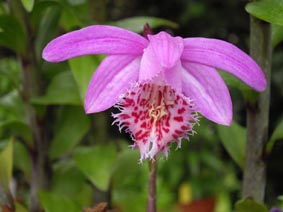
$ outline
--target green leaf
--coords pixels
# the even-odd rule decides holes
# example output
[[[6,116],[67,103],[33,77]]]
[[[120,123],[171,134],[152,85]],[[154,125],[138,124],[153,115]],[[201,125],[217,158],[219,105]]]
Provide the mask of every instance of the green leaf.
[[[27,180],[28,179],[29,179],[31,172],[31,157],[26,147],[21,142],[17,141],[14,144],[13,162],[14,167],[17,169],[21,170],[24,174]]]
[[[14,120],[10,120],[12,121],[7,121],[0,123],[0,135],[4,133],[2,132],[9,133],[12,137],[12,135],[16,135],[20,137],[28,144],[32,144],[32,132],[30,128],[27,124],[20,121]]]
[[[258,1],[254,1],[248,4],[247,4],[245,8],[247,12],[256,17],[265,21],[272,23],[272,24],[283,25],[283,1],[281,0],[260,0]]]
[[[47,42],[54,38],[57,32],[58,28],[59,21],[62,10],[62,9],[59,4],[53,1],[42,1],[37,4],[32,15],[33,21],[37,28],[37,34],[35,42],[35,47],[36,55],[38,59],[41,59],[41,55],[43,47],[47,44]]]
[[[60,18],[60,26],[62,26],[63,27],[65,31],[72,31],[74,28],[83,27],[87,24],[83,24],[84,21],[80,20],[82,18],[79,16],[83,16],[85,20],[88,17],[85,17],[86,13],[80,11],[82,10],[80,8],[78,13],[78,7],[76,6],[72,6],[68,4],[65,4]],[[88,4],[84,4],[85,7]],[[82,15],[83,13],[84,15],[84,16]]]
[[[101,61],[103,57],[99,56],[95,56],[91,55],[92,56],[88,56],[80,57],[69,60],[69,63],[76,82],[78,86],[80,93],[81,99],[84,99],[89,82],[95,70]]]
[[[84,112],[83,107],[76,107],[64,107],[60,114],[59,121],[55,127],[55,136],[51,143],[50,152],[49,152],[51,160],[61,156],[75,147],[79,143],[90,127],[90,121],[88,117]]]
[[[51,189],[52,192],[58,194],[63,195],[69,198],[84,207],[92,204],[93,196],[93,190],[92,185],[91,187],[86,179],[86,178],[82,173],[75,165],[74,161],[73,161],[69,159],[65,160],[61,160],[54,164],[53,174],[52,178]]]
[[[13,158],[13,139],[11,139],[8,143],[6,147],[0,153],[0,162],[1,160],[0,167],[0,184],[2,184],[7,190],[9,187],[9,183],[11,179],[12,174]]]
[[[272,25],[272,45],[274,49],[283,39],[283,26],[276,25]]]
[[[216,205],[214,211],[221,212],[227,212],[232,211],[231,208],[232,208],[231,203],[231,198],[228,192],[222,191],[221,192],[217,194],[217,200]]]
[[[282,119],[276,127],[272,134],[272,135],[267,145],[266,149],[267,153],[270,153],[271,152],[274,145],[277,140],[282,139],[283,139],[283,121]]]
[[[24,7],[28,12],[31,12],[33,8],[34,4],[34,0],[21,0]]]
[[[143,30],[144,25],[147,23],[149,24],[151,28],[154,28],[164,26],[175,28],[179,27],[178,26],[178,24],[168,20],[160,18],[143,16],[139,16],[137,17],[133,17],[120,20],[115,22],[111,22],[110,24],[112,25],[116,25],[116,26],[128,29],[135,32],[142,32]]]
[[[113,189],[112,191],[113,201],[114,205],[116,205],[123,211],[129,211],[142,212],[146,211],[145,204],[146,206],[147,192],[147,188],[148,176],[149,172],[147,163],[141,164],[138,163],[139,156],[139,151],[130,149],[127,145],[123,145],[122,141],[119,141],[122,147],[122,151],[120,152],[116,161],[115,168],[113,174],[113,178],[112,185]],[[167,209],[163,211],[168,211]]]
[[[28,210],[22,205],[18,202],[15,202],[16,212],[28,212]]]
[[[126,145],[126,142],[122,143],[122,141],[118,141],[121,145],[122,150],[118,155],[113,172],[113,186],[117,189],[128,190],[135,189],[139,190],[142,189],[144,184],[147,183],[148,177],[148,168],[147,164],[140,164],[139,165],[138,160],[140,157],[139,151],[133,150]]]
[[[43,207],[43,209],[47,212],[63,212],[61,211],[76,212],[81,211],[81,209],[79,205],[72,201],[68,198],[63,195],[61,195],[49,192],[43,192],[43,191],[39,193],[40,204],[41,203]]]
[[[34,104],[51,105],[61,104],[76,105],[80,105],[82,104],[76,84],[71,72],[69,71],[64,71],[64,72],[57,74],[52,80],[47,89],[47,91],[45,95],[40,97],[33,98],[32,101]]]
[[[109,187],[111,177],[113,169],[116,159],[116,150],[114,145],[104,145],[98,145],[94,147],[84,147],[78,148],[74,155],[74,158],[76,162],[77,166],[88,179],[99,189],[106,192]]]
[[[3,89],[2,85],[0,88],[1,89],[0,96],[2,93],[6,93],[7,93],[9,88],[9,92],[10,91],[14,88],[20,89],[18,88],[22,85],[21,84],[20,65],[18,61],[14,58],[7,57],[0,59],[0,77],[3,84],[3,81],[4,76],[8,81],[7,85],[8,84],[10,85],[7,90]]]
[[[0,46],[4,46],[18,53],[22,53],[24,51],[26,42],[25,43],[26,39],[25,33],[19,22],[15,19],[15,17],[7,15],[1,15],[0,18]]]
[[[0,97],[0,108],[3,112],[3,114],[0,114],[1,115],[3,116],[3,120],[18,120],[24,122],[26,118],[24,110],[23,102],[19,95],[19,93],[15,90],[13,90],[8,93]]]
[[[31,22],[34,28],[38,31],[38,29],[43,21],[42,19],[45,18],[47,11],[51,9],[51,10],[55,8],[60,7],[60,3],[53,0],[45,0],[43,1],[37,1],[34,6],[34,8],[30,15]]]
[[[219,125],[217,126],[217,130],[220,136],[221,141],[226,150],[230,155],[235,162],[243,169],[245,157],[246,136],[246,129],[242,127],[235,122],[233,122],[231,126],[225,126]]]
[[[227,85],[232,88],[236,88],[242,91],[243,92],[245,92],[250,90],[252,89],[240,80],[234,76],[224,71],[220,70],[219,72],[221,76],[224,80]]]
[[[237,202],[235,206],[236,210],[236,212],[268,212],[268,210],[265,205],[262,205],[262,204],[250,199],[245,199]]]

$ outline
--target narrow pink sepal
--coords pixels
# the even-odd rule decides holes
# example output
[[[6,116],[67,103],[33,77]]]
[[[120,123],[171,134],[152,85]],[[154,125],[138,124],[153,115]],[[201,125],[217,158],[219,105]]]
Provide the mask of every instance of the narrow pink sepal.
[[[186,38],[184,40],[185,46],[184,51],[182,56],[182,60],[206,65],[221,69],[230,73],[234,75],[240,79],[248,85],[258,91],[263,91],[266,86],[266,82],[264,74],[262,70],[252,58],[244,52],[235,46],[227,42],[221,40],[204,38]]]
[[[120,28],[111,26],[101,25],[94,25],[77,30],[63,35],[53,40],[47,44],[43,51],[42,58],[50,62],[58,62],[66,60],[74,57],[91,54],[118,54],[137,55],[142,54],[143,50],[148,44],[148,40],[137,34],[127,30]]]
[[[84,106],[86,113],[90,113],[99,112],[107,109],[117,103],[121,95],[125,94],[127,90],[131,87],[131,85],[137,81],[140,62],[140,57],[130,56],[113,55],[105,58],[95,72],[89,84],[86,95],[85,99]]]
[[[228,89],[225,83],[219,74],[214,68],[207,66],[199,64],[188,62],[183,62],[182,64],[184,68],[183,73],[183,93],[187,96],[193,99],[198,111],[204,116],[208,119],[214,122],[224,125],[230,125],[232,120],[232,104],[230,94]]]
[[[173,37],[165,32],[161,32],[155,35],[148,35],[149,43],[148,47],[144,51],[144,53],[142,57],[140,73],[139,77],[139,81],[145,81],[150,80],[155,77],[159,74],[163,75],[165,70],[168,70],[174,67],[180,60],[184,46],[182,37]]]

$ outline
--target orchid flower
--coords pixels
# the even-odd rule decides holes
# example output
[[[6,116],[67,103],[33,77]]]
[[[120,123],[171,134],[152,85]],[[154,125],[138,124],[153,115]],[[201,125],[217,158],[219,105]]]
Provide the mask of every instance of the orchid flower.
[[[264,73],[252,58],[235,46],[227,42],[221,40],[205,38],[190,38],[174,37],[163,31],[153,35],[149,34],[145,37],[122,28],[102,25],[95,25],[65,34],[51,41],[43,51],[43,58],[50,62],[60,62],[75,57],[92,54],[106,54],[107,56],[101,63],[91,78],[87,91],[84,104],[86,113],[94,113],[103,111],[115,105],[121,112],[113,116],[120,129],[125,128],[131,135],[134,141],[133,146],[140,149],[141,161],[154,158],[158,152],[163,152],[166,157],[168,153],[168,143],[177,141],[179,148],[182,138],[195,133],[192,127],[199,122],[198,113],[217,124],[230,125],[232,118],[232,106],[230,94],[225,83],[216,69],[221,69],[235,76],[257,91],[264,91],[266,84]]]

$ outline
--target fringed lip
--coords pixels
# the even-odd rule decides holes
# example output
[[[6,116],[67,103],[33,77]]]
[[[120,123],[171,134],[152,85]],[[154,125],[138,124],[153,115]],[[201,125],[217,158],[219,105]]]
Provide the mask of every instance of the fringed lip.
[[[121,112],[113,115],[115,119],[114,123],[118,124],[119,130],[124,128],[130,133],[134,141],[134,145],[132,146],[139,148],[141,157],[140,156],[140,161],[147,159],[152,160],[160,151],[167,158],[169,149],[168,145],[172,142],[177,142],[179,148],[181,145],[181,138],[187,138],[189,133],[192,135],[196,133],[193,129],[194,125],[199,123],[197,111],[198,112],[192,100],[177,92],[163,81],[153,80],[151,82],[143,83],[139,83],[132,87],[116,106]]]

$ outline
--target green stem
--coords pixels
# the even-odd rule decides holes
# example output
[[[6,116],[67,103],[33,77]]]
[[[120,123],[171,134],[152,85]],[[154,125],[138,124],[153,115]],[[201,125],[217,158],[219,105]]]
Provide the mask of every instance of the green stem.
[[[22,24],[25,29],[27,37],[27,45],[25,50],[22,54],[18,54],[19,62],[21,65],[21,71],[23,84],[22,89],[20,93],[22,99],[24,103],[25,111],[27,122],[29,126],[32,131],[33,139],[32,145],[29,145],[29,150],[31,158],[31,164],[32,168],[31,172],[30,191],[30,212],[36,212],[40,211],[40,207],[38,197],[38,192],[44,188],[48,188],[50,170],[49,161],[48,162],[47,151],[48,143],[44,128],[44,122],[43,118],[38,115],[36,111],[31,102],[32,97],[39,95],[40,88],[39,71],[39,67],[38,62],[36,58],[35,52],[34,35],[32,31],[29,18],[29,14],[25,10],[19,0],[9,0],[9,5],[11,9],[11,12]]]
[[[156,158],[153,158],[149,165],[150,169],[149,178],[148,198],[147,203],[147,212],[156,212],[156,181],[157,163]]]
[[[269,114],[270,100],[270,86],[271,64],[272,53],[271,32],[271,28],[270,24],[251,16],[250,29],[251,27],[250,48],[250,53],[264,71],[267,81],[267,87],[265,91],[259,94],[255,101],[251,100],[247,100],[247,138],[246,155],[244,171],[243,192],[243,197],[245,198],[249,197],[260,202],[263,202],[265,193],[266,177],[266,165],[264,152],[268,137]]]

